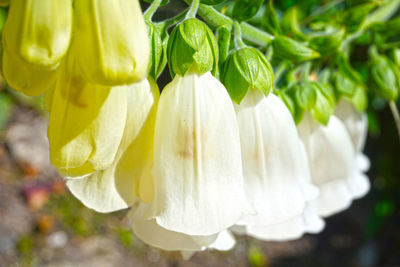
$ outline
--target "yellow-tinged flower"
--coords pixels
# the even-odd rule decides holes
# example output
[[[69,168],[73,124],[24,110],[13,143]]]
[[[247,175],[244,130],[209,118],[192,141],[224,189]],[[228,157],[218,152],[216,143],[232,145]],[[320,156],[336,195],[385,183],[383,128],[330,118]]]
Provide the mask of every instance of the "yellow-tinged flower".
[[[158,225],[165,229],[190,235],[210,235],[218,233],[236,223],[243,213],[247,211],[248,204],[244,196],[239,134],[233,105],[226,90],[222,84],[208,72],[201,74],[192,68],[183,77],[177,74],[171,83],[165,87],[161,95],[157,112],[154,140],[154,163],[153,167],[154,189],[154,198],[149,213],[149,219],[155,219]]]
[[[55,67],[60,63],[61,59],[66,53],[68,49],[71,37],[72,25],[72,0],[39,0],[13,0],[11,2],[3,33],[3,44],[5,49],[11,54],[13,58],[18,57],[34,66],[40,66],[50,70]]]
[[[40,95],[50,88],[55,85],[56,78],[59,72],[58,68],[56,69],[49,69],[39,68],[32,65],[21,59],[18,55],[14,53],[10,53],[7,49],[4,49],[2,62],[3,64],[3,74],[8,84],[14,89],[22,92],[28,95],[35,96]]]
[[[76,73],[76,62],[69,57],[67,64],[63,64],[51,101],[51,108],[48,132],[50,147],[50,157],[52,162],[64,176],[80,176],[88,174],[98,170],[102,170],[110,166],[114,160],[116,154],[124,131],[127,109],[127,86],[112,87],[89,83],[83,78]]]
[[[67,185],[71,192],[88,207],[100,212],[109,212],[126,208],[133,205],[138,196],[145,202],[151,202],[153,198],[153,185],[151,173],[153,158],[153,138],[156,110],[159,94],[158,86],[152,81],[146,80],[129,85],[127,89],[128,109],[124,132],[122,139],[113,163],[106,169],[95,172],[88,176],[79,179],[75,178],[67,180]],[[110,124],[108,127],[113,128]]]
[[[81,0],[74,3],[75,13],[74,50],[81,69],[87,79],[91,82],[112,85],[126,84],[141,80],[146,77],[148,64],[150,53],[150,45],[146,27],[138,0],[115,0],[111,1],[97,0]]]

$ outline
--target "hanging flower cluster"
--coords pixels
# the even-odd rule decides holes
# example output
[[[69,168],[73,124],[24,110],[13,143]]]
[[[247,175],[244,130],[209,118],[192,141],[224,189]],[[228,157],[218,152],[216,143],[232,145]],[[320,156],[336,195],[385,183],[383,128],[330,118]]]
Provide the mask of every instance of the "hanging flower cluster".
[[[180,250],[187,256],[192,252],[208,248],[226,250],[232,248],[235,242],[232,233],[245,234],[264,240],[289,240],[298,238],[307,233],[319,233],[325,226],[323,218],[348,208],[353,200],[362,197],[369,191],[370,183],[365,173],[369,168],[369,159],[362,153],[367,134],[366,103],[366,87],[349,62],[346,54],[338,50],[334,69],[311,63],[326,52],[326,38],[335,38],[328,34],[317,36],[307,44],[283,35],[271,3],[267,6],[270,30],[275,37],[241,21],[255,16],[242,8],[240,1],[235,1],[232,20],[206,5],[200,5],[200,14],[217,28],[217,39],[206,23],[195,18],[200,1],[193,1],[188,11],[177,17],[161,23],[153,23],[150,18],[162,1],[155,0],[143,17],[138,0],[40,0],[10,0],[0,4],[10,6],[2,34],[4,78],[11,87],[28,95],[45,95],[46,107],[50,114],[48,130],[51,162],[64,177],[71,193],[89,208],[104,213],[130,208],[128,216],[134,233],[147,244],[166,250]],[[371,47],[371,56],[393,72],[392,87],[379,90],[391,101],[397,97],[400,78],[393,64]],[[172,80],[160,93],[156,81],[167,62]],[[305,38],[292,19],[285,29],[299,39]],[[276,79],[270,62],[279,62],[276,72],[285,79]],[[377,69],[373,78],[379,83],[382,75]],[[169,36],[168,28],[176,24]],[[256,49],[250,43],[265,47]],[[251,42],[244,43],[242,36]]]

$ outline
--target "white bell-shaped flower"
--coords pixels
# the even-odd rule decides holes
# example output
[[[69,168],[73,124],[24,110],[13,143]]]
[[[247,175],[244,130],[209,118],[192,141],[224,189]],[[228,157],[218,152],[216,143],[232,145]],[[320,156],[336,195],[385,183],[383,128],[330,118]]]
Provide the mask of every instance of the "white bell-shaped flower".
[[[161,95],[157,112],[154,140],[154,163],[153,167],[154,187],[154,200],[148,215],[156,220],[157,224],[165,229],[190,235],[200,235],[204,236],[216,234],[236,223],[248,207],[243,188],[243,181],[239,134],[233,105],[224,86],[208,72],[201,74],[195,70],[191,69],[183,76],[176,75],[172,82],[165,87]]]
[[[157,248],[169,251],[181,251],[185,258],[189,258],[196,251],[201,251],[206,249],[229,250],[234,246],[235,240],[230,233],[226,230],[219,233],[207,236],[199,236],[201,235],[194,236],[168,230],[157,224],[156,219],[145,219],[145,215],[150,207],[150,205],[146,203],[140,202],[137,206],[133,207],[128,216],[132,229],[136,236],[140,238],[145,243]]]
[[[310,167],[312,181],[320,190],[320,195],[316,201],[318,212],[321,216],[326,217],[341,211],[349,207],[353,198],[353,193],[348,183],[354,176],[355,153],[351,139],[343,123],[335,116],[331,116],[329,123],[325,126],[320,124],[307,112],[298,126],[299,135],[306,149]]]
[[[240,105],[236,107],[241,143],[245,187],[247,198],[257,214],[244,216],[239,224],[245,225],[245,232],[250,235],[263,240],[273,240],[294,239],[309,231],[319,232],[323,226],[323,221],[319,218],[311,204],[318,194],[317,188],[311,184],[308,164],[304,150],[298,136],[294,121],[289,111],[281,99],[273,94],[260,99],[256,91],[250,90]]]
[[[145,79],[140,82],[127,86],[127,98],[128,102],[127,115],[123,136],[114,160],[112,164],[107,168],[103,170],[97,171],[90,175],[79,178],[75,178],[67,180],[67,186],[74,196],[81,200],[84,205],[99,212],[110,212],[126,208],[133,205],[138,196],[145,201],[150,202],[153,197],[153,191],[151,177],[154,126],[155,122],[156,108],[159,96],[159,91],[157,86],[154,82]]]
[[[335,111],[335,115],[343,122],[351,138],[356,155],[356,161],[354,167],[354,173],[353,178],[349,180],[349,185],[353,193],[353,198],[358,198],[364,196],[368,192],[370,187],[370,183],[367,176],[363,172],[367,172],[370,166],[370,162],[367,156],[362,153],[364,148],[367,136],[368,128],[368,124],[367,117],[365,113],[358,113],[351,103],[345,99],[341,99],[338,104]]]

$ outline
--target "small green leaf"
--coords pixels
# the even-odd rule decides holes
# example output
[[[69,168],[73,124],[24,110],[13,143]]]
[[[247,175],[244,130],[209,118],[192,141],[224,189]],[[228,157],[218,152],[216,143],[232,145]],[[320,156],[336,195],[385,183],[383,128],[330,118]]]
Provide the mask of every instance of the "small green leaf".
[[[261,7],[263,0],[235,0],[232,15],[235,20],[239,21],[239,22],[248,20],[255,16],[258,11]]]
[[[305,41],[307,40],[307,36],[301,31],[301,27],[300,25],[298,16],[299,10],[297,6],[294,6],[286,11],[284,14],[281,22],[282,26],[282,31],[285,35],[290,36],[297,40],[301,41]]]
[[[275,10],[273,4],[273,0],[268,0],[268,2],[266,4],[266,8],[264,14],[264,18],[262,21],[268,32],[269,32],[275,35],[281,35],[282,32],[280,26]]]
[[[292,39],[288,37],[283,36],[279,36],[273,39],[272,43],[274,50],[274,56],[280,59],[285,59],[296,62],[301,62],[311,60],[319,57],[321,55],[316,51],[315,51],[303,44]]]

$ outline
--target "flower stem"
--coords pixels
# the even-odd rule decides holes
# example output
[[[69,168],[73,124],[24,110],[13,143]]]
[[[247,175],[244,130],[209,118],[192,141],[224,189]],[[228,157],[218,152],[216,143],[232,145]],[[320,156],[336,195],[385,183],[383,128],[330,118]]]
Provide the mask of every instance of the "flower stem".
[[[194,18],[196,17],[197,12],[199,8],[200,0],[193,0],[190,5],[190,7],[188,13],[186,15],[185,19]]]
[[[152,17],[159,7],[162,1],[163,0],[154,0],[152,3],[144,13],[144,16],[145,20],[151,21]]]
[[[187,14],[188,10],[184,10],[184,11],[173,17],[167,19],[161,22],[155,24],[159,29],[162,32],[167,29],[181,21],[185,16]]]
[[[349,35],[342,43],[341,46],[341,50],[344,51],[350,43],[356,39],[370,26],[375,22],[384,21],[388,19],[393,15],[396,13],[400,6],[400,1],[396,0],[389,0],[375,11],[373,12],[369,15],[367,17],[361,25],[359,29],[354,33]]]
[[[235,31],[234,38],[234,44],[236,49],[240,49],[246,47],[242,39],[241,29],[240,25],[238,21],[234,21],[234,33]]]
[[[198,15],[207,22],[210,26],[216,28],[224,26],[229,30],[231,30],[233,26],[233,20],[218,11],[212,7],[204,4],[199,5]],[[256,45],[264,47],[268,45],[275,37],[261,30],[246,23],[241,23],[242,37],[247,40]],[[191,4],[192,0],[183,0],[186,4]]]
[[[396,104],[394,100],[390,100],[392,101],[389,101],[389,105],[395,122],[397,129],[399,137],[400,140],[400,116],[399,111]]]

